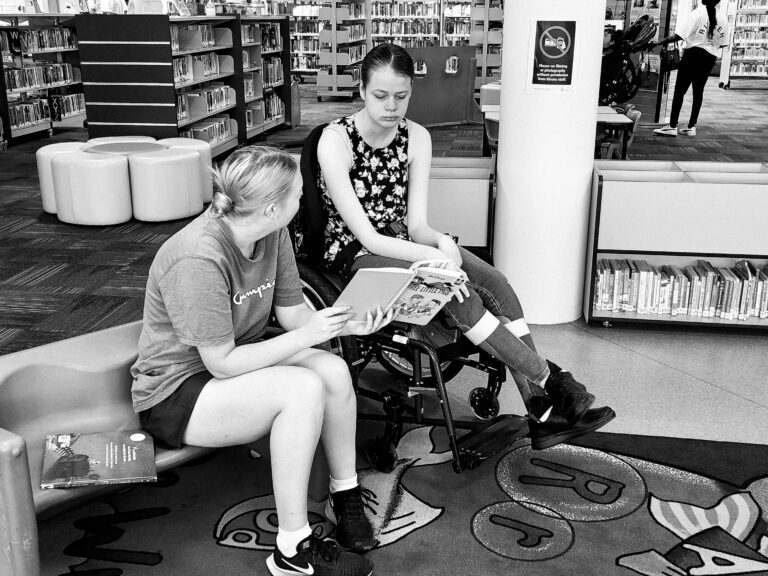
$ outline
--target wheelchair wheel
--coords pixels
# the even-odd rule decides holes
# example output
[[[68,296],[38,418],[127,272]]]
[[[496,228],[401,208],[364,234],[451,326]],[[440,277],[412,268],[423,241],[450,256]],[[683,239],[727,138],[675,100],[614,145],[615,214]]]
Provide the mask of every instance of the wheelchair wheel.
[[[480,419],[491,420],[497,416],[500,410],[500,404],[498,398],[491,393],[487,388],[477,387],[472,390],[469,395],[469,402],[474,414]]]
[[[303,293],[306,302],[311,309],[318,310],[330,306],[336,299],[339,293],[333,285],[321,274],[301,262],[297,262],[298,269]],[[336,337],[328,342],[326,349],[343,358],[349,366],[354,381],[356,381],[358,374],[356,363],[360,358],[355,337],[351,336]]]
[[[387,350],[380,350],[377,354],[377,358],[382,366],[393,375],[398,378],[411,378],[413,374],[413,367],[409,359],[395,352]],[[455,377],[461,370],[464,366],[460,362],[444,361],[440,365],[444,383]],[[431,383],[434,379],[431,369],[426,359],[422,363],[422,378],[425,383]]]

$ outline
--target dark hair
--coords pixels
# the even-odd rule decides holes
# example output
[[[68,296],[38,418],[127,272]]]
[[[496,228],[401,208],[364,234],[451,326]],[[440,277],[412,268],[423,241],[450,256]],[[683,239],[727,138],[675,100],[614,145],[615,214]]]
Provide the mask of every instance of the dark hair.
[[[720,0],[702,0],[702,3],[706,8],[708,14],[709,22],[709,26],[708,35],[711,37],[714,33],[715,28],[717,24],[716,11],[715,7],[719,4]]]
[[[371,74],[378,69],[387,67],[392,69],[395,73],[413,79],[414,75],[414,65],[413,60],[409,53],[399,45],[390,43],[384,43],[378,45],[368,52],[361,64],[361,76],[362,86],[364,87],[368,84]]]

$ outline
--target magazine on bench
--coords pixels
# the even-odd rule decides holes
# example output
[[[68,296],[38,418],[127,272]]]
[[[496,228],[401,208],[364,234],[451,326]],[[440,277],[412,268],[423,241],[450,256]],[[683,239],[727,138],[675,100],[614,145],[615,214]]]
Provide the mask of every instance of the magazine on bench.
[[[41,481],[41,488],[62,488],[93,485],[150,482],[157,481],[153,436],[141,430],[121,430],[116,431],[85,433],[53,434],[46,436]]]
[[[394,307],[395,311],[394,321],[420,325],[426,325],[459,290],[461,286],[467,282],[467,275],[450,261],[444,260],[426,260],[413,263],[410,268],[362,268],[357,271],[335,302],[334,306],[351,305],[354,320],[365,320],[366,311],[374,312],[379,305],[385,312]]]

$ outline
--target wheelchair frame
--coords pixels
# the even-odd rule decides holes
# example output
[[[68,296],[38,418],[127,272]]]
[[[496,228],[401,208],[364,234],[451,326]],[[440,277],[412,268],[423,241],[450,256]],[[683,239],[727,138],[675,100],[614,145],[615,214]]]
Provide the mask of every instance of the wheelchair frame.
[[[506,365],[467,341],[457,328],[453,328],[454,341],[441,347],[414,335],[412,325],[394,322],[378,332],[364,337],[345,336],[334,339],[330,345],[332,351],[340,355],[349,365],[356,393],[360,396],[375,400],[382,404],[383,414],[358,413],[360,420],[385,421],[385,434],[370,441],[366,448],[366,455],[374,468],[385,471],[393,470],[397,460],[396,446],[402,434],[402,424],[432,425],[445,427],[455,472],[473,468],[527,434],[527,418],[513,415],[498,416],[499,408],[498,395],[506,378]],[[324,124],[314,127],[304,143],[300,163],[304,186],[299,212],[291,226],[299,273],[307,302],[316,308],[331,306],[343,288],[344,282],[340,275],[326,269],[323,264],[324,211],[318,185],[319,167],[316,150]],[[487,373],[487,386],[473,389],[469,396],[470,405],[478,419],[473,421],[454,419],[445,383],[465,366]],[[411,371],[396,380],[402,389],[391,388],[380,393],[360,386],[359,375],[375,359],[396,376],[396,372],[386,365],[385,352],[409,362]],[[435,393],[443,418],[429,418],[424,415],[424,394]],[[471,430],[459,438],[456,431],[460,429]],[[477,361],[470,357],[479,354]]]

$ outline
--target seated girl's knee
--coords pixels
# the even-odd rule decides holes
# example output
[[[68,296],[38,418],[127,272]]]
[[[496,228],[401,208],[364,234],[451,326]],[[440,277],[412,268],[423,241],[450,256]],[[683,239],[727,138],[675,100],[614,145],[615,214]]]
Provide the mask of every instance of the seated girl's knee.
[[[290,401],[315,407],[322,407],[324,402],[325,390],[323,380],[318,373],[308,369],[299,369],[289,382],[286,382],[285,389],[286,396]]]

